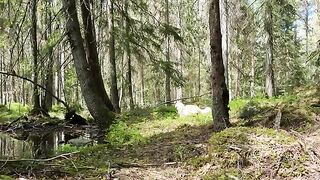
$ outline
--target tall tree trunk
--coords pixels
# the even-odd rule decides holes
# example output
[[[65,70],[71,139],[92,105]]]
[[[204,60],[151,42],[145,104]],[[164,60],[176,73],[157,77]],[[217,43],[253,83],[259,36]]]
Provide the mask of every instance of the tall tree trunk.
[[[119,113],[120,111],[119,102],[119,98],[117,82],[117,71],[116,62],[115,49],[114,22],[114,4],[113,0],[110,1],[110,5],[109,24],[109,35],[110,33],[109,40],[109,52],[110,72],[111,85],[110,90],[110,98],[112,103],[114,107],[116,112]]]
[[[140,77],[141,83],[140,90],[141,92],[140,97],[141,95],[140,100],[140,105],[143,107],[145,103],[145,76],[144,67],[145,69],[144,64],[144,62],[141,62],[140,65]]]
[[[197,86],[198,84],[197,92],[197,96],[199,96],[200,98],[201,92],[201,48],[199,42],[197,46],[198,46],[198,82]]]
[[[310,16],[309,6],[310,6],[309,0],[305,0],[305,33],[306,37],[305,54],[305,62],[304,62],[306,66],[306,67],[310,73],[307,74],[309,75],[313,74],[313,69],[309,63],[308,65],[309,54],[310,50],[309,49],[309,45],[310,37],[309,39],[310,34],[310,30],[309,25],[310,19],[309,15]],[[312,76],[308,76],[308,78],[313,79]]]
[[[177,46],[176,48],[176,52],[177,60],[178,67],[177,67],[179,72],[181,75],[182,77],[183,75],[183,70],[182,53],[181,49]],[[178,0],[178,9],[177,26],[180,30],[182,25],[181,8],[181,0]],[[182,85],[179,85],[177,89],[177,94],[176,99],[181,99],[183,96],[183,92]],[[200,70],[200,67],[199,68]]]
[[[308,59],[309,53],[309,0],[305,0],[305,25],[306,41],[306,45],[305,49],[306,53],[306,60]]]
[[[275,94],[274,78],[273,63],[273,27],[272,20],[273,22],[272,7],[271,2],[268,1],[266,4],[266,11],[265,28],[267,35],[267,40],[266,59],[266,74],[265,91],[267,96],[269,97],[273,97]]]
[[[129,4],[128,0],[125,0],[124,8],[125,10],[126,15],[125,20],[125,28],[126,40],[125,55],[126,53],[128,67],[126,76],[127,82],[128,91],[129,105],[130,109],[133,109],[134,107],[133,95],[132,74],[132,69],[131,56],[130,39],[130,24],[129,13],[128,8]]]
[[[38,88],[36,84],[38,84],[38,55],[37,36],[37,0],[32,0],[31,7],[32,5],[32,18],[31,37],[32,48],[33,62],[33,70],[34,78],[33,80],[35,84],[33,86],[33,109],[35,112],[39,110],[40,108],[40,96]]]
[[[48,68],[46,72],[46,75],[45,86],[48,91],[45,91],[45,95],[43,105],[43,109],[47,112],[52,109],[53,99],[52,95],[53,89],[53,69],[54,61],[53,56],[52,47],[49,47],[49,55]],[[49,38],[52,32],[52,12],[51,14],[52,8],[52,2],[50,1],[48,1],[46,5],[47,6],[46,10],[47,12],[47,16],[46,18],[48,27],[47,28],[46,39],[48,44],[48,42]]]
[[[102,98],[109,110],[114,111],[116,111],[115,110],[106,92],[101,72],[101,67],[99,63],[99,58],[97,50],[97,45],[95,35],[94,25],[92,20],[91,13],[92,9],[90,5],[91,5],[91,0],[83,0],[81,6],[82,17],[84,28],[85,26],[84,37],[84,41],[87,58],[87,60],[89,64],[92,71],[97,73],[93,73],[94,78],[95,76],[96,84],[97,88],[101,98]]]
[[[225,25],[225,38],[226,43],[225,52],[225,58],[224,62],[225,74],[226,84],[230,95],[231,91],[231,87],[229,87],[229,7],[228,0],[224,0],[225,16],[226,20]]]
[[[80,84],[82,93],[89,111],[92,116],[98,123],[101,130],[110,126],[114,118],[110,111],[114,110],[107,94],[105,90],[101,74],[101,72],[97,54],[96,44],[92,28],[91,16],[90,11],[90,6],[87,0],[83,1],[81,7],[84,22],[83,22],[85,29],[85,34],[86,52],[85,50],[80,30],[80,27],[77,12],[76,4],[75,0],[64,0],[63,5],[66,12],[66,27],[68,34],[69,40],[71,47],[76,71]]]
[[[167,66],[165,72],[165,90],[166,96],[165,94],[167,104],[170,104],[171,100],[171,84],[170,73],[168,66],[169,68],[170,58],[170,38],[168,34],[166,34],[166,58]],[[166,25],[169,26],[169,0],[167,0],[165,1],[166,5],[166,15],[165,17]]]
[[[255,95],[255,60],[256,62],[255,58],[256,58],[254,54],[252,54],[251,61],[251,65],[250,80],[250,96],[252,99]]]
[[[0,86],[1,84],[0,89],[0,104],[4,104],[4,88],[3,90],[4,79],[3,75],[0,75]],[[0,71],[3,71],[3,60],[4,62],[3,58],[2,51],[0,51]]]
[[[220,24],[220,15],[219,0],[213,0],[209,5],[209,17],[210,39],[211,63],[211,73],[212,95],[212,99],[213,103],[212,114],[214,123],[213,126],[215,131],[220,131],[230,126],[229,118],[228,105],[229,99],[227,87],[225,82],[224,71],[224,66],[222,56],[222,38]]]

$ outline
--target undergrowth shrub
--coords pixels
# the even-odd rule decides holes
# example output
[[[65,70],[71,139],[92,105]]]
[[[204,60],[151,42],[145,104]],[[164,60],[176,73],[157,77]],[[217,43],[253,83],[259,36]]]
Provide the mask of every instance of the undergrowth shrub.
[[[261,107],[260,107],[258,102],[254,101],[251,101],[247,103],[242,109],[239,115],[239,118],[248,119],[256,115],[262,111]]]
[[[64,113],[65,111],[65,107],[62,106],[58,104],[56,104],[52,106],[51,112],[58,113]]]
[[[128,126],[125,122],[119,121],[117,123],[113,124],[110,128],[110,130],[106,138],[107,142],[111,144],[112,145],[131,145],[145,142],[145,140],[141,134],[139,133],[138,129],[132,127],[128,127]]]
[[[167,117],[165,118],[169,117],[173,117],[177,116],[177,111],[175,107],[173,106],[160,106],[154,109],[152,114],[156,116]]]
[[[56,153],[60,154],[64,153],[68,153],[78,151],[84,147],[80,147],[74,146],[70,144],[65,144],[60,146],[59,146],[57,150],[56,149]]]

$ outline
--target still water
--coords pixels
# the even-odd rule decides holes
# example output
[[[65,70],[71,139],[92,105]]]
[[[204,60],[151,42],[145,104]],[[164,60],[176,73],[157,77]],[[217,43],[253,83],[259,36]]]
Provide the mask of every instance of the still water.
[[[45,158],[50,156],[55,155],[56,150],[61,146],[71,140],[76,138],[85,139],[91,140],[93,134],[85,131],[78,131],[77,133],[73,132],[61,131],[52,131],[54,132],[28,133],[24,132],[19,134],[8,134],[0,132],[0,159],[11,159],[34,158]]]

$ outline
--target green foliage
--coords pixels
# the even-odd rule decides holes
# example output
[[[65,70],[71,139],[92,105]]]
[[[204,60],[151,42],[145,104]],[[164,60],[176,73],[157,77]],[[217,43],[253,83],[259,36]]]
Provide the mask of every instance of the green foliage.
[[[177,111],[175,107],[173,106],[168,106],[162,105],[164,106],[160,106],[156,108],[152,111],[152,114],[157,117],[166,118],[173,118],[177,116]]]
[[[240,112],[246,105],[249,101],[250,100],[244,99],[236,99],[232,100],[229,104],[230,110],[231,110],[231,114],[236,114]]]
[[[65,108],[65,107],[58,104],[56,104],[52,106],[51,112],[58,113],[64,113],[66,109]]]
[[[132,127],[128,127],[128,126],[125,122],[119,121],[112,125],[108,134],[106,138],[107,142],[111,144],[112,145],[131,145],[139,143],[143,143],[146,141],[137,129]]]
[[[242,109],[241,114],[240,112],[239,118],[246,119],[250,118],[260,113],[263,110],[259,107],[259,103],[258,103],[254,101],[249,101]]]
[[[61,119],[64,119],[65,114],[66,110],[67,109],[63,106],[59,104],[54,104],[52,107],[52,108],[49,113],[50,116],[53,117],[57,117]]]
[[[179,161],[183,160],[185,155],[187,152],[187,151],[186,147],[185,147],[181,145],[175,145],[174,148],[173,152],[175,157],[175,159],[179,160]]]
[[[0,175],[0,179],[3,180],[14,180],[16,178],[9,177],[11,176]]]
[[[19,117],[27,114],[30,110],[29,106],[23,106],[22,104],[18,103],[11,103],[13,104],[4,105],[0,105],[0,124],[4,123],[8,123],[13,120],[17,119]]]
[[[211,162],[211,158],[208,156],[201,156],[199,157],[192,158],[186,162],[188,163],[186,164],[190,165],[195,168],[199,168],[204,166],[206,164]]]
[[[68,144],[64,144],[64,145],[59,146],[57,150],[56,149],[56,153],[60,154],[64,153],[68,153],[78,151],[84,148],[85,147],[79,147]]]
[[[236,168],[232,168],[228,169],[222,169],[216,172],[213,172],[209,173],[202,178],[205,180],[224,180],[237,179],[241,176],[239,172]]]

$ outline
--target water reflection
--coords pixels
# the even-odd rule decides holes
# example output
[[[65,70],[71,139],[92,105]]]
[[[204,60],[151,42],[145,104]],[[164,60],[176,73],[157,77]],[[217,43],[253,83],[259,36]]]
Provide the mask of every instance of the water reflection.
[[[86,132],[78,133],[71,132],[57,131],[58,132],[40,133],[26,133],[26,132],[19,134],[10,135],[0,132],[0,158],[5,159],[9,158],[10,159],[33,158],[45,158],[54,155],[55,151],[58,147],[72,139],[82,137],[80,138],[90,139],[93,135]]]

